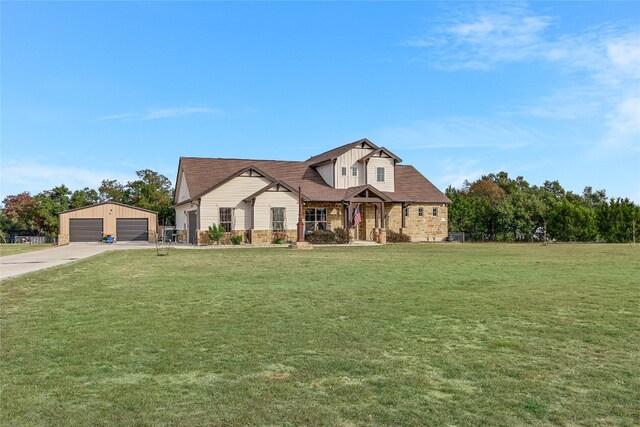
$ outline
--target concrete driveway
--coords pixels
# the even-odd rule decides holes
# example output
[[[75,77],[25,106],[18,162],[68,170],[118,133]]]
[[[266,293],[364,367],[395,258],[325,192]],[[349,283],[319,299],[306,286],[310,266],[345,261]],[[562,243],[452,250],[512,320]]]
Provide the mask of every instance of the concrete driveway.
[[[59,265],[65,264],[76,260],[83,259],[111,250],[136,249],[155,249],[155,244],[139,243],[117,243],[113,245],[109,245],[97,243],[74,243],[64,246],[56,246],[51,248],[18,254],[0,257],[0,280],[1,280]]]

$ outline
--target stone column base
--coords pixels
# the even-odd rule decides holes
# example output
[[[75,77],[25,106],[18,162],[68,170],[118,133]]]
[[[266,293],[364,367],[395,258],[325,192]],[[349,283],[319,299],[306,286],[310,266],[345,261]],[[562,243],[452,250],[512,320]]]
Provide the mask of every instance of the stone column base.
[[[379,229],[378,234],[378,243],[382,244],[386,244],[386,230],[384,229]]]

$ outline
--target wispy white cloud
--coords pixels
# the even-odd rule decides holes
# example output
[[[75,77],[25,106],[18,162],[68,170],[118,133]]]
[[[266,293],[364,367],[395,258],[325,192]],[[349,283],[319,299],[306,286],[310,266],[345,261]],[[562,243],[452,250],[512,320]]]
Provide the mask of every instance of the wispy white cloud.
[[[419,58],[436,68],[447,70],[473,69],[489,70],[508,63],[543,63],[555,68],[558,78],[547,94],[542,94],[539,98],[501,113],[502,117],[522,116],[553,120],[600,121],[603,129],[599,138],[592,138],[598,145],[619,148],[636,148],[640,143],[640,30],[637,25],[623,23],[594,26],[578,33],[563,32],[558,19],[552,16],[534,13],[526,4],[494,3],[476,3],[473,10],[458,11],[441,20],[439,24],[420,36],[409,39],[405,44],[419,49]]]
[[[181,107],[179,108],[163,108],[147,109],[144,111],[108,115],[96,118],[95,121],[144,121],[164,119],[180,117],[197,114],[216,114],[221,113],[221,110],[207,107]]]
[[[472,182],[487,173],[480,165],[479,159],[471,159],[447,158],[440,163],[440,170],[442,174],[434,179],[437,184],[443,189],[449,186],[453,186],[455,188],[461,188],[466,181]]]
[[[406,41],[406,45],[419,48],[426,48],[422,55],[433,66],[445,69],[488,69],[501,62],[510,62],[530,59],[544,42],[543,31],[552,24],[553,20],[550,16],[539,16],[534,14],[523,5],[502,3],[497,6],[490,4],[481,4],[477,10],[467,13],[458,13],[443,19],[441,23],[429,32]]]
[[[125,183],[136,178],[134,173],[126,174],[121,172],[106,170],[87,169],[78,167],[70,167],[54,165],[32,161],[28,162],[7,161],[7,164],[3,165],[0,175],[2,184],[0,190],[2,197],[11,194],[28,191],[34,194],[61,184],[64,184],[72,190],[88,187],[97,189],[103,179],[115,179]]]

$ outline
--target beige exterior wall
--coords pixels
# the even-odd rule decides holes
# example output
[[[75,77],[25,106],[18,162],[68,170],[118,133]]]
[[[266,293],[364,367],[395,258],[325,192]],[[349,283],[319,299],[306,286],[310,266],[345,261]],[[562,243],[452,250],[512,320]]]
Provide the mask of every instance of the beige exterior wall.
[[[254,230],[272,230],[272,215],[271,208],[280,207],[285,208],[285,229],[295,229],[298,219],[298,202],[297,197],[293,192],[277,191],[273,191],[269,190],[259,195],[256,199],[254,209],[255,218],[254,221]],[[250,221],[247,227],[250,228]]]
[[[180,206],[176,206],[175,210],[176,212],[176,218],[175,222],[176,226],[176,230],[181,230],[186,232],[188,228],[188,222],[187,211],[197,211],[197,204],[187,203]]]
[[[372,157],[368,160],[367,167],[367,183],[379,190],[393,192],[395,191],[395,178],[394,173],[395,169],[394,164],[394,159],[381,157]],[[384,167],[385,171],[385,182],[377,182],[377,167]]]
[[[69,235],[70,219],[103,219],[103,234],[108,235],[116,235],[116,219],[122,219],[126,218],[133,219],[137,219],[148,218],[148,224],[149,242],[155,242],[157,230],[157,213],[153,213],[126,206],[111,203],[107,203],[99,205],[87,207],[69,212],[59,214],[59,227],[58,244],[63,245],[69,243]]]
[[[386,222],[386,228],[395,232],[401,232],[410,236],[413,241],[444,241],[448,236],[448,205],[421,203],[415,203],[408,206],[409,210],[409,214],[405,222],[406,227],[402,228],[402,205],[398,203],[393,204],[385,204],[385,214],[388,215]],[[424,216],[419,217],[419,208],[424,208]],[[438,208],[438,215],[433,217],[433,209]]]
[[[321,176],[328,185],[333,187],[334,183],[333,184],[334,168],[334,163],[332,162],[328,162],[328,163],[318,166],[316,169]]]
[[[183,171],[179,179],[180,180],[178,188],[178,193],[176,196],[176,200],[178,203],[191,198],[188,188],[185,175]]]
[[[356,186],[365,185],[364,171],[364,167],[362,163],[357,161],[374,150],[370,148],[354,148],[343,154],[337,158],[335,166],[336,176],[336,183],[335,188],[347,188]],[[358,167],[358,176],[352,177],[351,170],[352,165]],[[342,167],[347,167],[347,172],[346,176],[342,176]]]
[[[244,199],[268,185],[270,181],[266,178],[255,176],[240,176],[232,179],[226,183],[206,194],[201,197],[200,208],[199,229],[206,230],[214,223],[219,225],[219,208],[234,208],[232,230],[245,230],[250,228],[251,220],[251,206],[243,201]]]

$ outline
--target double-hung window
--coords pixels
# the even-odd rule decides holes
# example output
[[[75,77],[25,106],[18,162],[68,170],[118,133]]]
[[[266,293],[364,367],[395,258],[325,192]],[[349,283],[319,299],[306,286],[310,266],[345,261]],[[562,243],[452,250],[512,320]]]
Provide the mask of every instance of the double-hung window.
[[[358,168],[357,166],[353,166],[351,169],[352,173],[353,178],[354,177],[358,176]]]
[[[342,176],[346,176],[347,174],[347,168],[345,167],[341,167],[341,174]]]
[[[423,207],[419,207],[418,210],[418,215],[419,217],[423,217],[424,215],[424,209]]]
[[[377,175],[377,182],[384,182],[385,180],[385,168],[383,167],[378,167],[376,177]]]
[[[222,225],[226,232],[231,232],[232,230],[232,225],[233,209],[231,208],[220,208],[219,210],[219,214],[220,224]]]
[[[323,231],[327,230],[327,208],[305,208],[305,232],[310,232],[318,230]]]
[[[272,231],[284,231],[285,227],[285,207],[271,207],[272,219]]]
[[[432,213],[433,216],[436,217],[438,216],[438,208],[436,207],[434,207]]]

